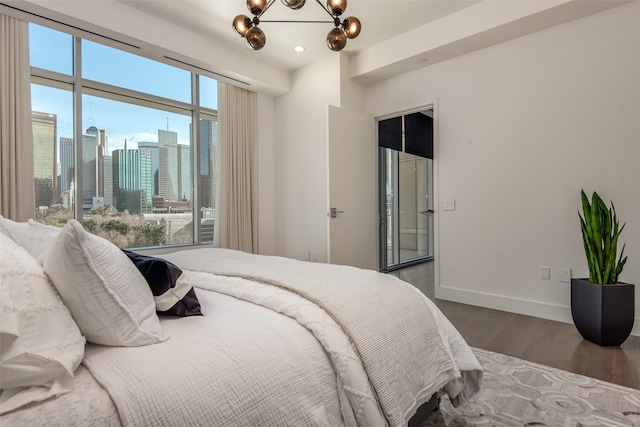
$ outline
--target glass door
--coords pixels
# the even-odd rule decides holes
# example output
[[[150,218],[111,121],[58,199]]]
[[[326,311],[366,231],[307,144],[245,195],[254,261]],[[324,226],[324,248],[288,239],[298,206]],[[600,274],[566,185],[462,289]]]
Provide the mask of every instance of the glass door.
[[[431,259],[434,255],[433,233],[434,229],[433,206],[433,159],[406,151],[419,151],[419,154],[426,154],[420,150],[407,149],[405,138],[405,123],[402,119],[401,146],[394,144],[394,148],[384,147],[382,143],[379,149],[380,201],[380,269],[388,271],[409,264]],[[432,134],[422,142],[428,144],[432,139]],[[433,153],[431,148],[427,154]]]

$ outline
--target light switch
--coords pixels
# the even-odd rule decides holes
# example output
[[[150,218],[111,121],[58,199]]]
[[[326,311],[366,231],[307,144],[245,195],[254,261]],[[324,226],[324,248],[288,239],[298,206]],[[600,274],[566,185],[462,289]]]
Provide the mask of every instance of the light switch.
[[[550,280],[550,267],[545,266],[541,266],[540,269],[540,278],[544,280]]]
[[[456,200],[454,199],[446,199],[444,200],[443,201],[443,210],[446,211],[455,211]]]

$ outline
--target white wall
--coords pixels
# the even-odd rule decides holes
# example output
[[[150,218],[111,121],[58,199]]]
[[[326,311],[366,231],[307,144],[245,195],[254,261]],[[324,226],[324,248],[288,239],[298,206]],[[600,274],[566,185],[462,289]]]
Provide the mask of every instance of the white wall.
[[[326,143],[327,139],[327,105],[339,105],[340,85],[340,56],[329,53],[321,60],[309,66],[296,71],[292,76],[292,91],[276,99],[276,156],[277,216],[276,221],[277,243],[277,255],[306,260],[306,252],[317,253],[319,262],[326,262],[327,246],[326,205],[327,183]]]
[[[329,135],[328,106],[334,106],[357,112],[363,112],[365,90],[364,86],[348,78],[349,58],[343,53],[328,52],[322,59],[293,73],[291,77],[292,85],[291,92],[276,99],[276,216],[277,254],[298,259],[309,259],[320,262],[327,262],[328,249],[327,216],[328,208],[327,143]],[[372,187],[377,184],[374,176]]]
[[[364,113],[365,105],[365,86],[350,78],[351,70],[350,57],[343,53],[339,55],[340,63],[340,107],[359,113]]]
[[[436,295],[441,298],[570,322],[570,284],[560,282],[560,268],[572,268],[574,277],[585,277],[588,272],[583,250],[577,211],[580,207],[580,190],[597,191],[606,200],[614,200],[619,218],[628,221],[623,237],[629,259],[621,280],[640,284],[640,75],[640,4],[637,2],[472,53],[370,86],[366,92],[366,112],[375,115],[410,109],[437,98],[438,142],[438,201],[456,199],[456,211],[445,211],[436,206],[439,217],[439,245],[437,252],[439,279]],[[539,266],[551,266],[551,280],[540,280]]]

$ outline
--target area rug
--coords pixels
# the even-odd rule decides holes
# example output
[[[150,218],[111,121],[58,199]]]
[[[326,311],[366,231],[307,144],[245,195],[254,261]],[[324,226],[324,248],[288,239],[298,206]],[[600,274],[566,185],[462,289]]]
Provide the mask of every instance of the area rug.
[[[435,412],[421,427],[434,426],[445,426],[450,427],[473,426],[509,427],[514,426],[560,426],[564,427],[601,426],[640,426],[640,391],[496,353],[474,348],[474,353],[485,370],[482,390],[471,402],[454,409],[446,396],[442,398],[439,412]]]

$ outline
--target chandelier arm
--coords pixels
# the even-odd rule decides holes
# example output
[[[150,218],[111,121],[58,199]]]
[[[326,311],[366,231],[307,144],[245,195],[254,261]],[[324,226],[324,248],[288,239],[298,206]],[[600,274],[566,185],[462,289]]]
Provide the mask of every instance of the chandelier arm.
[[[260,14],[256,16],[259,18],[273,5],[273,3],[277,0],[270,0],[270,1],[267,5],[260,13]]]
[[[321,0],[316,0],[317,4],[324,10],[333,18],[335,18],[331,12],[319,1]]]
[[[262,20],[259,22],[264,23],[321,23],[323,24],[334,23],[334,21],[328,21],[308,20]]]

